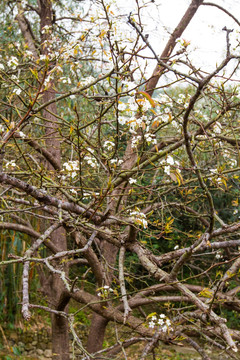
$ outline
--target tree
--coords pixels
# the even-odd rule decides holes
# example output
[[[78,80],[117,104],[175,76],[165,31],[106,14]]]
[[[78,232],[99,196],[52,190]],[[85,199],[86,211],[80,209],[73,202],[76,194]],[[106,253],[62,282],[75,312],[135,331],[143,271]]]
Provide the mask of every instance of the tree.
[[[69,360],[69,332],[73,334],[74,344],[82,350],[82,359],[112,357],[128,348],[133,344],[143,342],[141,359],[154,352],[160,340],[167,342],[182,341],[190,343],[204,359],[209,359],[202,346],[192,336],[199,335],[208,343],[225,351],[234,359],[240,333],[226,324],[230,311],[239,312],[237,277],[240,265],[238,252],[240,223],[238,219],[239,145],[238,125],[239,95],[238,83],[234,80],[239,61],[238,48],[232,49],[230,43],[231,30],[226,28],[226,53],[221,63],[210,73],[193,65],[188,52],[189,43],[180,37],[201,6],[214,6],[201,0],[192,0],[159,57],[144,30],[143,19],[146,8],[157,9],[155,2],[136,2],[136,9],[125,19],[113,3],[102,0],[96,3],[40,0],[30,1],[5,2],[1,5],[5,27],[0,68],[1,96],[1,167],[0,176],[2,204],[0,228],[22,234],[22,242],[27,244],[23,253],[11,253],[0,265],[23,263],[22,284],[22,315],[28,321],[34,308],[40,308],[52,314],[53,359]],[[79,337],[74,324],[75,314],[68,309],[72,299],[92,311],[92,319],[86,347]],[[46,296],[47,304],[31,303],[30,266],[37,268],[42,293]],[[106,327],[110,321],[122,325],[116,332],[116,345],[102,350]],[[148,78],[144,62],[148,57],[157,64],[152,74]],[[216,11],[222,10],[239,23],[229,11],[218,5]],[[131,36],[120,38],[125,28],[131,31]],[[13,33],[18,33],[18,42],[12,42]],[[149,303],[156,310],[148,315]],[[16,16],[16,22],[11,26],[12,16]],[[145,49],[151,52],[150,56],[145,53]]]

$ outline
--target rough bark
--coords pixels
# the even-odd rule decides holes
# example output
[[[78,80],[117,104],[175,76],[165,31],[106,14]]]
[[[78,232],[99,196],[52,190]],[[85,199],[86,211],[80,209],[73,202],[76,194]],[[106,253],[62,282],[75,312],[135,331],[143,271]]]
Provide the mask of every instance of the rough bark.
[[[104,339],[106,327],[109,321],[104,317],[96,313],[93,313],[87,343],[87,351],[90,353],[94,353],[98,351],[102,348],[102,346]]]
[[[65,317],[61,317],[55,314],[52,314],[52,351],[54,360],[69,360],[69,339],[68,322]],[[56,103],[53,103],[43,110],[43,116],[46,120],[46,128],[45,132],[46,138],[45,142],[47,149],[55,160],[57,164],[58,170],[61,166],[61,153],[60,142],[58,136],[58,126],[56,117],[53,115],[57,113]],[[41,51],[43,54],[48,55],[48,49],[46,43],[51,35],[51,31],[44,31],[45,26],[46,27],[52,28],[52,17],[53,19],[51,1],[47,0],[39,0],[40,16],[41,46]],[[65,308],[59,309],[62,297],[65,290],[65,287],[58,274],[51,274],[49,278],[48,300],[50,305],[53,305],[56,310],[66,310]],[[61,227],[51,234],[51,239],[58,247],[62,251],[67,250],[66,232],[63,227]],[[54,83],[53,81],[47,91],[44,91],[43,98],[43,102],[46,103],[55,98]],[[47,162],[47,166],[48,170],[53,171],[54,169],[51,163]],[[66,265],[64,269],[67,275],[68,269]],[[55,266],[58,266],[57,261]]]

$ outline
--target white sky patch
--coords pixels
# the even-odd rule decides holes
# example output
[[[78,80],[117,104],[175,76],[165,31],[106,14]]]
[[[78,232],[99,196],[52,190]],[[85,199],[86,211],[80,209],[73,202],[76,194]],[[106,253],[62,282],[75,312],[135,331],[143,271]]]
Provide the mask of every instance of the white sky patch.
[[[240,37],[239,33],[240,29],[236,22],[221,10],[212,6],[205,6],[201,5],[188,26],[182,35],[182,39],[192,42],[187,51],[191,51],[190,58],[195,66],[201,67],[204,70],[211,71],[223,60],[226,53],[226,32],[222,30],[225,26],[230,29],[234,30],[230,36],[230,41],[233,49],[236,44],[236,37]],[[149,34],[148,40],[158,55],[162,52],[171,33],[175,28],[181,19],[191,2],[190,0],[156,0],[151,5],[149,1],[138,2],[148,4],[141,12],[142,16],[142,23],[144,27],[144,34]],[[219,0],[214,2],[225,8],[238,19],[240,12],[240,1],[236,0]],[[132,11],[134,15],[135,4],[135,0],[122,0],[118,7],[122,13],[127,15]],[[151,52],[148,49],[145,54],[152,56]],[[129,24],[129,31],[131,31]]]

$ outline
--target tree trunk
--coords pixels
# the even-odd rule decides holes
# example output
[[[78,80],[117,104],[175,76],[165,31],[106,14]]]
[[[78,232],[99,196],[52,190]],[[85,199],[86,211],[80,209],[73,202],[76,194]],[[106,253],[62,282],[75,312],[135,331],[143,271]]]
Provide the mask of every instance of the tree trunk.
[[[90,329],[87,342],[87,350],[89,353],[93,353],[102,349],[106,329],[108,322],[108,320],[98,314],[94,313],[92,317]],[[112,281],[113,271],[108,265],[114,266],[115,265],[118,248],[114,245],[107,242],[103,241],[102,245],[101,245],[103,257],[106,263],[105,266],[105,283],[110,285]]]
[[[61,316],[52,313],[51,318],[52,352],[52,359],[57,360],[69,360],[69,333],[68,320],[62,316]],[[57,311],[61,311],[68,312],[68,307],[69,297],[65,295],[66,293],[66,289],[64,284],[62,280],[58,274],[50,274],[49,278],[44,280],[48,281],[45,285],[49,306]],[[61,227],[56,230],[52,233],[51,239],[57,246],[57,247],[63,251],[67,249],[66,242],[66,233],[63,227]],[[60,270],[65,272],[68,276],[68,271],[65,266],[61,266]],[[52,264],[55,268],[59,268],[59,264],[57,262]]]
[[[108,320],[103,317],[102,316],[95,313],[93,313],[90,329],[87,342],[87,350],[89,353],[93,353],[98,351],[102,349],[102,347],[105,335],[105,331],[108,323]]]
[[[69,360],[69,343],[68,328],[68,324],[67,319],[64,318],[64,317],[53,314],[52,317],[52,359],[57,360]]]

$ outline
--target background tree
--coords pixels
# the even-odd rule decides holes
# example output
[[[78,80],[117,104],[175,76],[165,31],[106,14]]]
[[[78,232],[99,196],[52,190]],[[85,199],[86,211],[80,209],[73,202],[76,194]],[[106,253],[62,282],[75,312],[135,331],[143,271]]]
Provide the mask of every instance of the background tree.
[[[189,42],[180,38],[200,6],[209,4],[199,0],[192,0],[159,57],[144,30],[144,13],[148,8],[156,10],[158,5],[153,2],[136,2],[135,11],[125,18],[114,3],[100,1],[96,3],[38,0],[40,1],[5,2],[1,3],[5,33],[2,38],[0,72],[1,100],[1,207],[2,251],[11,235],[17,236],[20,247],[7,251],[9,259],[3,258],[2,265],[23,264],[22,279],[22,315],[30,321],[32,309],[39,308],[52,314],[53,359],[69,359],[68,334],[73,333],[74,345],[80,348],[84,359],[112,357],[121,351],[127,359],[125,349],[138,342],[144,342],[140,355],[142,360],[157,347],[159,340],[168,342],[181,340],[191,344],[205,360],[209,358],[202,346],[191,336],[200,335],[203,340],[227,352],[232,358],[236,358],[239,331],[230,328],[226,322],[232,312],[239,312],[238,287],[239,255],[238,222],[239,156],[238,112],[240,103],[238,84],[235,80],[239,60],[238,47],[232,49],[230,43],[231,31],[226,28],[226,53],[222,60],[211,73],[194,65],[188,52]],[[87,344],[83,344],[76,330],[75,321],[77,314],[68,309],[72,299],[90,310],[92,315]],[[47,302],[43,304],[31,299],[30,270],[35,269]],[[109,322],[120,324],[116,329],[116,345],[102,350],[106,327]],[[158,64],[150,77],[146,62],[149,58]],[[229,11],[219,8],[226,13],[239,23]],[[155,310],[149,314],[149,303]],[[145,54],[145,49],[149,49],[151,56]],[[126,38],[125,28],[131,33]],[[18,41],[13,40],[17,33]],[[16,20],[11,24],[14,15]]]

